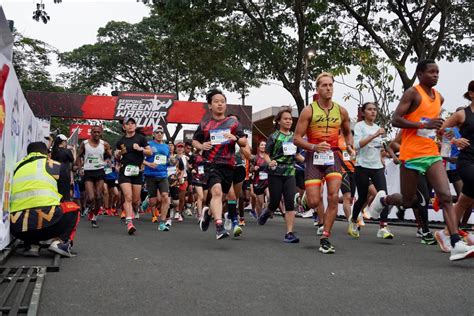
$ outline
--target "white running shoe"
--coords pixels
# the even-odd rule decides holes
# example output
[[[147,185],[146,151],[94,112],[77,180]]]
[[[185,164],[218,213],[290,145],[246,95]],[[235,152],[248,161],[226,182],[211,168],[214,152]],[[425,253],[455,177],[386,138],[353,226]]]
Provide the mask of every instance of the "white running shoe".
[[[348,220],[349,223],[348,228],[348,234],[353,237],[355,238],[359,238],[360,235],[359,230],[358,224],[353,222],[352,220],[352,216],[350,216]]]
[[[324,231],[324,225],[319,227],[318,226],[317,232],[317,236],[322,236]]]
[[[446,234],[444,230],[440,230],[435,232],[435,239],[437,240],[438,244],[443,252],[450,252],[452,249],[450,238],[450,236]]]
[[[386,227],[380,228],[379,229],[377,233],[377,237],[379,238],[388,239],[393,239],[394,237],[394,236],[388,228],[387,225]]]
[[[224,214],[224,220],[225,218],[224,225],[224,229],[227,231],[231,231],[232,229],[232,222],[229,218],[228,216],[228,212],[227,212],[225,213]]]
[[[166,221],[165,225],[168,226],[172,226],[172,222],[171,218],[167,220]]]
[[[174,217],[175,220],[179,220],[180,216],[180,213],[179,212],[175,212]]]
[[[380,200],[384,197],[386,196],[386,192],[382,190],[376,194],[376,195],[372,203],[371,204],[367,209],[368,213],[372,219],[378,219],[384,207]]]
[[[453,261],[461,260],[469,258],[474,258],[474,246],[468,246],[465,242],[461,240],[460,242],[459,240],[451,250],[450,260]]]
[[[302,218],[312,218],[313,214],[313,211],[311,210],[309,210],[301,214]]]
[[[423,236],[423,232],[422,228],[418,228],[416,232],[416,237],[418,238],[422,238]]]
[[[185,211],[185,215],[188,216],[192,216],[193,215],[191,209],[187,208]]]
[[[357,218],[357,225],[360,227],[365,226],[365,222],[364,219],[362,212],[360,212]]]

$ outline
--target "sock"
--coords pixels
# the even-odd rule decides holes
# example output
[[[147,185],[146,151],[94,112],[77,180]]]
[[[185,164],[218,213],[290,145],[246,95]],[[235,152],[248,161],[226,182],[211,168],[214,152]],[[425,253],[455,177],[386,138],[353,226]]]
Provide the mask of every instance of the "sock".
[[[385,228],[387,226],[387,222],[385,222],[381,221],[380,224],[380,228]]]
[[[234,220],[237,220],[237,201],[235,200],[229,200],[227,201],[228,215],[229,219],[231,219],[234,223]]]
[[[457,234],[452,234],[450,237],[451,244],[454,249],[455,244],[462,239],[460,238],[459,234],[455,233]]]
[[[126,217],[126,220],[125,220],[127,224],[130,223],[132,223],[132,217]]]

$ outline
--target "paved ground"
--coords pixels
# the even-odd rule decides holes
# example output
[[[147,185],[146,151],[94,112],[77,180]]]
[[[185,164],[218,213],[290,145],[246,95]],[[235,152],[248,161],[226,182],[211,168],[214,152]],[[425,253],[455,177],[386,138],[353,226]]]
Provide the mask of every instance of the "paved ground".
[[[152,224],[147,216],[136,223],[138,231],[135,236],[128,236],[122,223],[116,218],[100,217],[100,229],[92,229],[86,221],[80,222],[75,249],[80,255],[71,259],[62,259],[60,273],[48,273],[43,289],[39,311],[41,315],[86,315],[101,314],[114,315],[137,314],[182,315],[215,315],[219,314],[238,315],[307,315],[311,314],[396,315],[474,315],[474,260],[452,263],[439,247],[421,245],[413,227],[394,227],[395,240],[385,241],[375,238],[377,225],[368,225],[362,230],[360,240],[351,239],[346,233],[346,222],[336,222],[332,240],[337,252],[331,256],[318,253],[318,242],[311,220],[298,219],[297,230],[302,241],[298,244],[283,244],[284,224],[282,218],[274,218],[261,228],[251,219],[240,239],[215,240],[213,226],[206,234],[200,231],[194,219],[174,224],[170,232],[158,232],[156,224]]]

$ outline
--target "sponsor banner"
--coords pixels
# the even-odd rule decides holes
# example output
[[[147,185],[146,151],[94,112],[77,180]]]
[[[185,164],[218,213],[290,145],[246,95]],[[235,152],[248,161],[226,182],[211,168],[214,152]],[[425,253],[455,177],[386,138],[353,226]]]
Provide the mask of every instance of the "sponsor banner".
[[[183,142],[192,142],[195,131],[196,130],[183,130]]]
[[[40,117],[51,116],[67,118],[88,119],[102,119],[107,120],[122,119],[126,116],[131,116],[137,120],[137,125],[145,127],[150,126],[154,127],[160,125],[166,128],[168,123],[197,124],[210,116],[208,106],[205,102],[183,101],[175,100],[175,94],[157,94],[124,92],[116,96],[92,96],[77,94],[30,91],[26,93],[26,98],[35,116]],[[233,114],[237,116],[244,128],[251,130],[252,122],[252,106],[227,104],[227,114]]]
[[[70,135],[72,136],[75,131],[77,130],[78,135],[78,139],[89,139],[91,136],[91,131],[92,125],[90,124],[71,124],[70,127]]]

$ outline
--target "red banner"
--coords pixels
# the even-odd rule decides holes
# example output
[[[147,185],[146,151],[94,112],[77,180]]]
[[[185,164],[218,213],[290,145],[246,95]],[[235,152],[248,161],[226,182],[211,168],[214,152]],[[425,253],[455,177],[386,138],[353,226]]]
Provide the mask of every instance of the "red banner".
[[[70,127],[70,136],[74,132],[76,128],[79,128],[78,138],[81,139],[89,139],[91,136],[91,131],[92,125],[90,124],[71,124]]]

